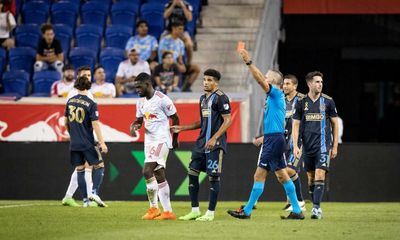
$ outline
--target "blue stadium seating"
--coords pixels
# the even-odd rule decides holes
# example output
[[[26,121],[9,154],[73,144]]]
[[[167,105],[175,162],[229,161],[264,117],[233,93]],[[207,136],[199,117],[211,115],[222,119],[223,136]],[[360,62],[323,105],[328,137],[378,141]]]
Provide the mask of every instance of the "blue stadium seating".
[[[102,4],[107,6],[108,10],[113,2],[113,0],[88,0],[88,2],[94,2]]]
[[[37,48],[39,40],[42,38],[42,35],[38,25],[32,24],[22,24],[24,25],[19,25],[17,26],[15,31],[16,45],[19,47],[31,47],[35,49]]]
[[[0,48],[0,79],[1,79],[3,71],[5,67],[7,59],[6,56],[6,50],[4,48]]]
[[[49,96],[50,94],[51,85],[56,81],[61,79],[61,75],[59,72],[55,71],[41,71],[39,72],[35,72],[32,79],[33,85],[33,96]]]
[[[77,17],[79,12],[79,5],[75,5],[77,4],[72,2],[66,1],[60,1],[62,2],[55,3],[52,5],[51,10],[51,22],[54,24],[65,24],[69,26],[73,29],[75,28],[76,22]]]
[[[169,0],[148,0],[145,2],[150,3],[156,3],[165,5],[165,4],[169,2]]]
[[[81,0],[62,0],[59,2],[69,2],[77,6],[78,8],[79,9],[81,5]]]
[[[32,2],[34,1],[23,4],[22,12],[23,22],[26,24],[41,24],[47,22],[49,8],[49,4],[46,3],[41,1],[39,2]]]
[[[35,50],[29,47],[16,47],[18,48],[13,48],[9,50],[9,60],[10,70],[23,70],[28,73],[32,73],[33,69],[33,65],[35,61],[36,54]]]
[[[97,53],[92,50],[87,48],[83,48],[77,47],[70,50],[69,59],[69,63],[73,65],[75,69],[85,65],[90,66],[91,70],[93,71],[96,63],[96,59]]]
[[[20,71],[15,71],[5,72],[3,76],[3,83],[4,93],[12,94],[15,93],[21,96],[26,96],[28,95],[29,83],[29,75],[26,71],[18,70]]]
[[[87,48],[93,50],[97,53],[99,52],[101,43],[103,30],[101,27],[94,25],[86,24],[84,24],[77,27],[75,35],[76,45],[78,47],[82,47]]]
[[[118,0],[118,2],[127,2],[136,4],[140,6],[145,0]]]
[[[99,1],[92,1],[84,4],[81,8],[81,20],[83,24],[91,24],[100,26],[104,28],[106,21],[108,13],[108,6]]]
[[[164,30],[164,5],[159,3],[146,3],[142,5],[141,10],[141,18],[149,23],[149,34],[154,36],[157,38],[159,38],[161,34]]]
[[[192,21],[186,23],[185,30],[188,31],[188,32],[192,38],[193,39],[195,35],[196,31],[196,23],[199,15],[198,8],[197,6],[193,5],[192,17]]]
[[[108,47],[113,47],[123,49],[125,49],[126,44],[128,40],[132,35],[132,28],[126,26],[120,25],[112,25],[107,28],[106,33],[105,39],[107,48]]]
[[[115,76],[119,65],[125,58],[124,50],[121,49],[108,47],[103,49],[100,55],[99,63],[103,66],[106,73],[106,81],[109,82],[114,83],[115,79]]]
[[[130,27],[134,27],[136,23],[136,19],[139,12],[139,5],[133,3],[127,2],[117,2],[112,6],[111,13],[112,25],[118,24],[121,25],[125,25]]]
[[[67,25],[63,24],[57,24],[53,25],[56,37],[60,42],[61,43],[64,54],[64,56],[67,56],[68,55],[71,43],[72,35],[73,37],[73,32],[72,28]]]

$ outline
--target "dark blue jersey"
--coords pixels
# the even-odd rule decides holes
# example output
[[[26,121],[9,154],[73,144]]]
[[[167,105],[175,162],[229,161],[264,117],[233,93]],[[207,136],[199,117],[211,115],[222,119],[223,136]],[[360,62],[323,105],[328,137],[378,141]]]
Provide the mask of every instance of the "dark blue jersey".
[[[286,107],[285,123],[285,127],[286,139],[288,143],[291,140],[292,136],[291,137],[292,131],[292,120],[293,114],[296,104],[297,103],[299,99],[301,99],[305,97],[305,95],[301,93],[297,93],[292,100],[288,100],[287,96],[285,97]]]
[[[79,94],[69,99],[66,106],[65,115],[68,119],[68,126],[70,137],[70,149],[74,151],[83,151],[88,149],[94,146],[95,142],[93,132],[92,121],[98,120],[98,113],[97,104],[92,100],[85,95]]]
[[[201,125],[201,129],[200,134],[196,142],[195,151],[200,152],[205,152],[205,145],[209,140],[219,129],[223,123],[223,119],[222,115],[229,114],[231,113],[230,103],[228,98],[221,90],[217,90],[207,97],[206,94],[200,97],[200,109]],[[227,137],[226,131],[223,135],[218,138],[216,146],[215,145],[214,149],[222,148],[226,153]]]
[[[322,93],[321,96],[314,102],[310,99],[308,95],[304,98],[299,100],[296,105],[293,119],[300,120],[300,131],[299,136],[301,137],[303,149],[303,153],[307,155],[312,155],[320,153],[327,153],[331,145],[331,118],[338,116],[334,102],[332,98]]]

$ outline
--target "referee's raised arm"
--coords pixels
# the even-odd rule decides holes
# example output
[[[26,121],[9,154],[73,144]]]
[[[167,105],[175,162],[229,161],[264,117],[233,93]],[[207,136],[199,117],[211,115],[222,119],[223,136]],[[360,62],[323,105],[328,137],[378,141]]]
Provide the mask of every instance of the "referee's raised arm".
[[[248,67],[253,76],[258,83],[263,89],[266,93],[269,93],[270,89],[270,86],[265,80],[264,74],[252,63],[250,56],[247,50],[243,49],[242,49],[240,50],[239,51],[239,55],[240,54],[244,62]]]

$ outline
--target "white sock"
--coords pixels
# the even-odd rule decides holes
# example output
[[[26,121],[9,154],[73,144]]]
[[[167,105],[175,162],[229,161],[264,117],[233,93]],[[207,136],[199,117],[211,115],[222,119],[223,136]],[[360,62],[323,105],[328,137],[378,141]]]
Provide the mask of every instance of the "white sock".
[[[92,170],[87,168],[85,168],[85,178],[87,190],[88,197],[90,197],[92,194],[93,185],[92,176]]]
[[[198,207],[192,207],[192,212],[200,212],[200,208]]]
[[[158,185],[158,196],[160,200],[164,212],[172,212],[172,209],[170,199],[170,189],[169,185],[167,181],[164,182],[159,184]]]
[[[213,211],[207,210],[206,215],[210,215],[214,216],[214,212],[216,211]]]
[[[158,199],[157,195],[158,191],[158,184],[155,178],[154,177],[146,181],[147,192],[149,203],[150,203],[150,207],[153,207],[158,208]]]
[[[69,185],[66,193],[65,198],[72,198],[72,197],[77,189],[78,187],[78,183],[77,172],[78,171],[74,170],[71,176]]]

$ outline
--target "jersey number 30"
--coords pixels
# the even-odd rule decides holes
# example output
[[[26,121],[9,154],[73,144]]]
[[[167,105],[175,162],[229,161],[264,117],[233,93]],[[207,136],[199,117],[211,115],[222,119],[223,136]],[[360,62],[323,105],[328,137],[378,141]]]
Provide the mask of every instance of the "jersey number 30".
[[[68,118],[70,122],[77,121],[75,122],[82,123],[85,117],[85,113],[84,109],[80,107],[76,107],[71,105],[69,105],[69,114]]]

